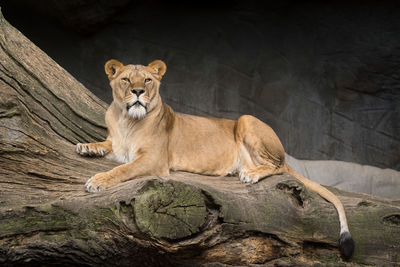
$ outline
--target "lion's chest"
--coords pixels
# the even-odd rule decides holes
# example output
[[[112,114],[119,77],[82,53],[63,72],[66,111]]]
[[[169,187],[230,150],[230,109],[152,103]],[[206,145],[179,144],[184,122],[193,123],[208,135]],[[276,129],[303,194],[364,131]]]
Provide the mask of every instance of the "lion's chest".
[[[127,146],[125,142],[120,142],[124,140],[117,141],[113,141],[112,139],[112,144],[113,152],[110,156],[111,159],[121,163],[125,163],[133,161],[136,157],[136,153],[137,149],[133,149],[129,146]]]
[[[138,140],[140,140],[137,133],[128,128],[124,125],[120,125],[115,130],[112,135],[110,139],[112,142],[112,152],[109,156],[110,159],[123,163],[131,162],[136,159],[137,153],[140,147]]]

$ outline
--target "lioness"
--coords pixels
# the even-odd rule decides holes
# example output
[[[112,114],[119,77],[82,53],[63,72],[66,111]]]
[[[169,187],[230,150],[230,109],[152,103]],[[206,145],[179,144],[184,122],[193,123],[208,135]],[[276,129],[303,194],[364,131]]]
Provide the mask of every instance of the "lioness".
[[[114,99],[107,111],[105,118],[109,133],[106,141],[97,143],[77,144],[76,149],[77,153],[84,156],[106,156],[123,164],[107,172],[97,174],[89,179],[84,186],[88,192],[96,192],[121,182],[141,176],[150,175],[168,176],[171,170],[179,170],[202,174],[221,176],[238,173],[240,181],[247,183],[256,183],[261,179],[276,174],[289,173],[302,182],[305,186],[314,191],[333,204],[338,211],[341,229],[340,234],[340,251],[343,257],[347,259],[352,255],[354,248],[354,243],[349,231],[343,205],[335,195],[320,185],[302,176],[293,170],[285,161],[285,154],[283,146],[274,131],[267,125],[253,116],[246,115],[242,116],[236,121],[225,119],[205,117],[176,113],[167,105],[162,102],[159,92],[160,82],[166,71],[166,64],[158,59],[146,66],[140,65],[124,65],[116,60],[109,60],[105,65],[105,71],[110,81]]]

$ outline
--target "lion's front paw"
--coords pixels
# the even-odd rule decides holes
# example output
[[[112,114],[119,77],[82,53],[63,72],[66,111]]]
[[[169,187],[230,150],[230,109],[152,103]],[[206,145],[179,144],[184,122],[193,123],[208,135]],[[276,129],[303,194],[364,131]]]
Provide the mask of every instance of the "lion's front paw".
[[[111,186],[110,179],[111,181],[111,176],[107,173],[98,173],[89,179],[85,184],[85,190],[88,192],[98,192],[110,186]]]
[[[93,143],[85,143],[87,144],[78,143],[76,146],[76,152],[81,155],[84,156],[103,156],[105,155],[107,151],[101,146],[97,144]]]
[[[239,178],[241,182],[246,183],[253,183],[253,184],[258,182],[260,178],[260,176],[256,173],[255,173],[251,171],[243,170],[239,172]]]

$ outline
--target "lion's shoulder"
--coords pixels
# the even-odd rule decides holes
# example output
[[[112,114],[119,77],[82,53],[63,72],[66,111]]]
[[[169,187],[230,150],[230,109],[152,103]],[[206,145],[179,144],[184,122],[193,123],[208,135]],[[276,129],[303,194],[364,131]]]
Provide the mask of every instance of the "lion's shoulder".
[[[166,128],[167,132],[170,132],[172,130],[175,120],[175,113],[172,108],[168,105],[164,103],[163,104],[163,119],[164,119],[166,124]]]

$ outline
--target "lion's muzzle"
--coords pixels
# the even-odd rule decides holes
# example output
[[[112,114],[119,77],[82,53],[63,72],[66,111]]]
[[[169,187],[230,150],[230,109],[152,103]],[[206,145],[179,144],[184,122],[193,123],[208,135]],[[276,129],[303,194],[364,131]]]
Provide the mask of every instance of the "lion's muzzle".
[[[137,108],[141,106],[145,109],[147,110],[147,108],[145,104],[144,104],[139,100],[135,101],[135,102],[131,104],[127,104],[127,107],[126,108],[128,112],[130,108],[135,107]]]

